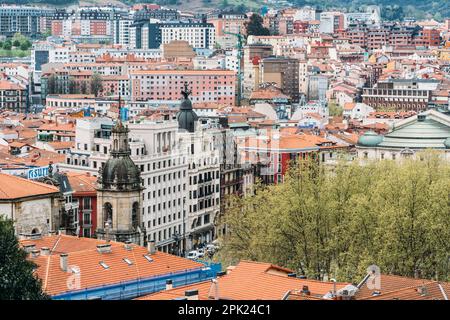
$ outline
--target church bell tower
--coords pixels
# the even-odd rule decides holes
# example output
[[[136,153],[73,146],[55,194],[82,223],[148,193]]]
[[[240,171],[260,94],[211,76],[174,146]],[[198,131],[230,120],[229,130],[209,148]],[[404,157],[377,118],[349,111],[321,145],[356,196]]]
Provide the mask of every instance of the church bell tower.
[[[120,117],[112,129],[111,138],[112,143],[111,146],[110,157],[102,168],[100,167],[98,178],[97,199],[97,238],[122,242],[129,241],[139,245],[143,245],[142,221],[141,208],[141,193],[143,188],[139,169],[130,157],[131,152],[129,146],[128,134],[130,130],[121,122]]]

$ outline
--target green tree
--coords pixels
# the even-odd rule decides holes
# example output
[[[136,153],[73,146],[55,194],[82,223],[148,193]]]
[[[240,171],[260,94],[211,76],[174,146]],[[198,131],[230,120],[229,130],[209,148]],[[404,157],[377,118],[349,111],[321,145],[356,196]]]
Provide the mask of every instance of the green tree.
[[[330,102],[328,106],[329,110],[329,115],[332,116],[341,116],[343,115],[343,111],[342,107],[341,107],[334,102]]]
[[[42,291],[41,282],[35,275],[34,271],[36,266],[33,262],[27,259],[27,254],[20,246],[14,232],[13,222],[0,215],[0,300],[46,300],[50,298]]]
[[[261,16],[257,14],[252,14],[249,21],[245,23],[246,28],[248,36],[249,35],[257,35],[255,36],[264,35],[269,35],[270,33],[269,29],[264,27],[262,23],[263,23],[263,20]]]
[[[82,81],[80,84],[80,88],[79,90],[81,94],[87,94],[87,92],[88,90],[86,81]]]
[[[20,45],[20,49],[23,51],[25,51],[29,49],[29,48],[28,44],[24,42],[25,43],[21,43]]]
[[[102,87],[102,80],[101,76],[97,73],[94,73],[91,79],[90,86],[91,93],[97,96],[100,91]]]
[[[55,74],[51,74],[47,79],[47,94],[56,94],[57,92],[57,79]]]
[[[69,79],[68,86],[69,95],[70,94],[80,94],[79,89],[75,80],[71,79]]]
[[[11,41],[8,40],[4,42],[3,47],[4,49],[9,51],[10,50],[12,49]]]
[[[448,281],[450,277],[450,204],[449,200],[450,180],[450,164],[434,152],[424,152],[415,159],[403,159],[400,163],[388,160],[361,165],[356,162],[348,163],[341,160],[334,167],[324,166],[312,157],[290,165],[283,184],[265,186],[257,185],[255,195],[244,198],[231,197],[222,219],[229,232],[221,238],[222,247],[217,258],[226,265],[244,259],[267,261],[291,268],[312,278],[320,279],[326,274],[342,281],[360,281],[367,267],[372,264],[380,266],[382,272],[408,276],[420,275],[425,278],[435,278]]]

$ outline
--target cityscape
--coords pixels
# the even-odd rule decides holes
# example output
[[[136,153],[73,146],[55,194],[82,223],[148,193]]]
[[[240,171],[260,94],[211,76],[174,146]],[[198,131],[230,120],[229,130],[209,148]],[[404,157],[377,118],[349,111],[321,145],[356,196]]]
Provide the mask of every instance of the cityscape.
[[[427,8],[415,1],[287,1],[266,0],[238,1],[175,1],[27,1],[1,1],[0,10],[0,300],[140,300],[151,305],[156,300],[259,301],[259,305],[233,303],[221,315],[273,316],[270,300],[356,301],[379,300],[450,300],[450,12],[445,0],[433,0]],[[219,310],[184,301],[177,314],[216,318]]]

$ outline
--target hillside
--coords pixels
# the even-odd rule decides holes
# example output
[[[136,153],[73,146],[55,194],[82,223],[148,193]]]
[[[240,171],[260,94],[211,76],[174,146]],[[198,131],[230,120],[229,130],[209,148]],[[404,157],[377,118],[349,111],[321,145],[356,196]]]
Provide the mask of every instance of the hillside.
[[[428,1],[418,0],[286,0],[296,6],[304,6],[306,5],[317,6],[323,9],[341,9],[349,11],[357,11],[367,5],[381,5],[383,17],[388,20],[397,20],[406,17],[414,17],[418,19],[432,18],[439,20],[450,17],[450,9],[449,0],[432,0]],[[87,5],[125,4],[142,3],[158,3],[173,8],[184,10],[203,12],[213,9],[222,8],[235,8],[239,6],[241,10],[257,9],[267,3],[267,0],[167,0],[70,0],[63,1],[59,0],[3,0],[2,3],[17,4],[38,4],[54,6],[63,6],[80,4]]]

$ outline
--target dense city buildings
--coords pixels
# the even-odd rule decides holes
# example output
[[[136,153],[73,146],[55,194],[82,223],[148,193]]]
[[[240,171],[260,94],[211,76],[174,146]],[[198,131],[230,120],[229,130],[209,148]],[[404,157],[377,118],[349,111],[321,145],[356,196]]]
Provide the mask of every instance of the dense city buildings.
[[[32,275],[42,280],[42,291],[55,300],[102,299],[176,300],[262,299],[285,300],[366,300],[402,298],[449,300],[447,250],[447,175],[450,152],[450,20],[442,10],[432,18],[405,17],[386,5],[322,8],[269,0],[258,10],[232,4],[227,9],[211,8],[211,2],[202,1],[203,10],[184,11],[185,4],[93,3],[63,7],[0,5],[0,233],[7,218],[23,256],[36,264]],[[388,254],[395,245],[409,251],[402,238],[411,239],[424,251]],[[369,279],[387,281],[378,288],[368,288]],[[382,265],[382,271],[369,267],[369,262]],[[365,251],[369,242],[374,252]]]

